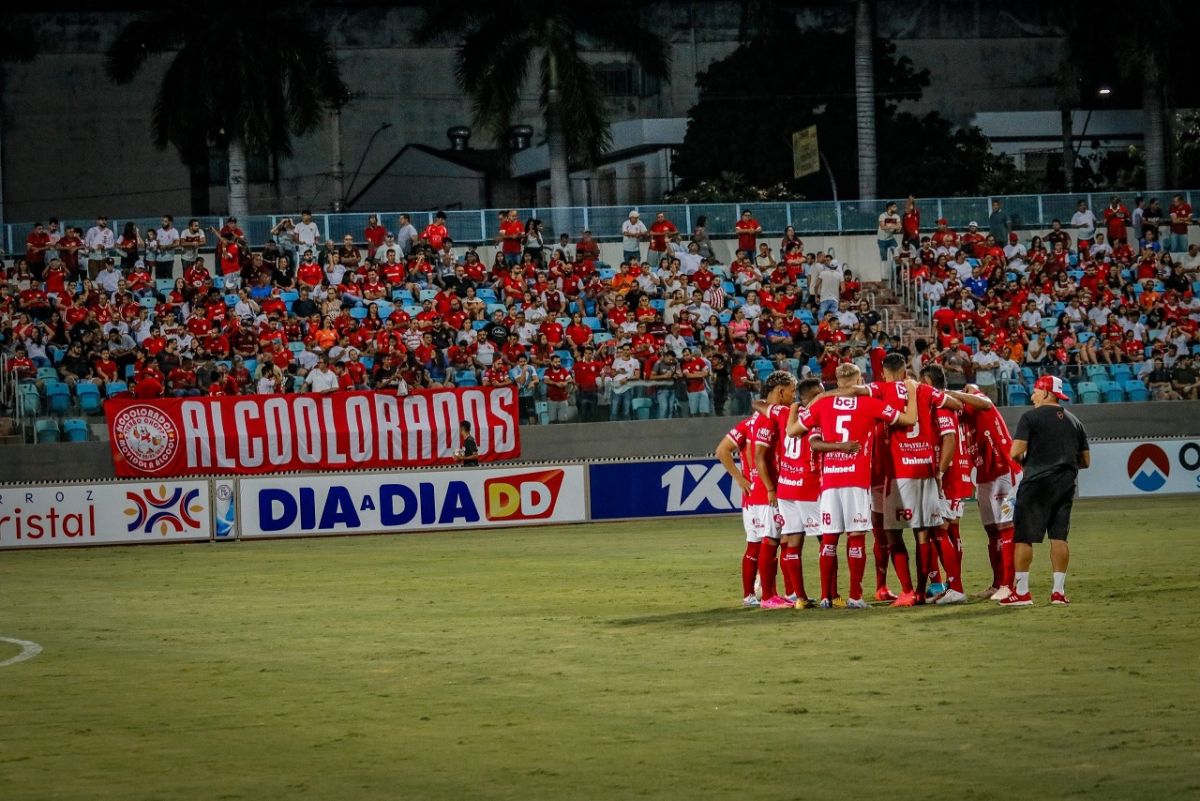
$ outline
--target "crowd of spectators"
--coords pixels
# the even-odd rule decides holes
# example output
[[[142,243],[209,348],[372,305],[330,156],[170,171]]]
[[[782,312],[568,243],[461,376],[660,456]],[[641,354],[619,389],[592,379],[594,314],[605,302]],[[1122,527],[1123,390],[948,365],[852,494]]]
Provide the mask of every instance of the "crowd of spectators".
[[[879,220],[879,250],[927,307],[933,333],[909,348],[888,333],[856,274],[828,253],[809,251],[791,227],[776,241],[746,209],[730,231],[709,231],[705,217],[684,233],[662,212],[647,226],[636,209],[611,237],[621,242],[621,262],[605,264],[593,233],[547,239],[539,219],[520,220],[514,209],[498,216],[490,261],[478,244],[457,245],[441,213],[420,231],[401,213],[389,228],[372,216],[360,235],[328,240],[309,212],[279,221],[264,244],[252,245],[233,217],[206,232],[195,219],[178,230],[169,215],[147,232],[127,222],[118,236],[104,216],[87,230],[37,223],[0,284],[0,319],[7,373],[19,382],[97,387],[104,396],[124,393],[143,398],[371,389],[401,394],[436,387],[514,385],[526,423],[746,413],[761,379],[775,368],[832,381],[838,363],[853,361],[870,377],[892,349],[945,366],[951,387],[973,382],[998,399],[1043,371],[1090,383],[1086,379],[1122,378],[1118,366],[1160,398],[1196,398],[1200,382],[1193,351],[1198,349],[1200,249],[1186,242],[1193,211],[1179,196],[1164,211],[1156,199],[1130,209],[1116,196],[1099,218],[1083,203],[1066,226],[1056,220],[1048,234],[1024,239],[997,200],[987,222],[956,233],[943,218],[925,235],[916,201],[887,205]],[[712,238],[737,238],[733,259],[719,259]]]
[[[1084,400],[1115,400],[1140,397],[1144,390],[1155,399],[1197,399],[1200,345],[1200,247],[1188,243],[1189,226],[1197,225],[1191,207],[1178,195],[1165,210],[1158,199],[1135,198],[1132,208],[1115,195],[1099,216],[1082,199],[1070,221],[1054,220],[1048,233],[1029,237],[1014,228],[997,200],[985,229],[972,221],[965,232],[955,232],[940,218],[933,233],[921,235],[916,202],[910,198],[903,214],[893,207],[881,215],[879,239],[896,265],[897,275],[924,304],[931,322],[932,336],[920,346],[917,360],[932,359],[944,365],[952,388],[974,381],[995,398],[1011,390],[1026,397],[1034,376],[1048,372],[1068,379]],[[1115,382],[1120,389],[1105,390]]]
[[[607,265],[591,232],[545,240],[539,219],[521,220],[513,209],[498,218],[490,261],[476,244],[457,246],[440,213],[420,232],[403,213],[388,228],[372,216],[361,235],[330,241],[308,212],[278,222],[266,243],[250,244],[235,218],[205,232],[195,219],[178,230],[170,216],[145,233],[129,222],[118,237],[103,216],[87,231],[37,223],[27,237],[25,252],[7,267],[0,302],[8,373],[20,382],[95,385],[107,396],[125,392],[140,398],[372,389],[400,393],[435,387],[515,385],[527,422],[747,413],[761,377],[776,368],[831,377],[839,361],[853,360],[869,371],[893,344],[881,329],[881,319],[852,271],[826,253],[807,252],[793,228],[769,241],[748,209],[730,231],[710,231],[703,216],[686,236],[661,212],[648,227],[635,209],[612,238],[621,238],[623,258]],[[710,237],[737,238],[736,256],[720,260]]]

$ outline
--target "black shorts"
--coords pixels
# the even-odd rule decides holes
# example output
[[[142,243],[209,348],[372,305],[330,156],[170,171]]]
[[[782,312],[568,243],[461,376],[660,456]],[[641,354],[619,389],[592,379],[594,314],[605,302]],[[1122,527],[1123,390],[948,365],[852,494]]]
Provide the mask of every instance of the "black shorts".
[[[1070,528],[1070,520],[1076,488],[1075,476],[1063,473],[1046,479],[1020,482],[1017,492],[1014,519],[1014,542],[1030,544],[1043,542],[1047,534],[1051,540],[1066,541]]]

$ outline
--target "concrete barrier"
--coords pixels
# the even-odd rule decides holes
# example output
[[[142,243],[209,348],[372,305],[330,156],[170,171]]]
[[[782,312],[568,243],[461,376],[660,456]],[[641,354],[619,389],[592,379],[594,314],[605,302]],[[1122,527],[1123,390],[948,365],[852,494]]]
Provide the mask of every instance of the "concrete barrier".
[[[717,442],[737,421],[737,417],[621,422],[522,427],[522,462],[548,462],[684,455],[697,456],[711,454]],[[1175,402],[1074,405],[1069,408],[1081,419],[1093,440],[1200,436],[1200,401]],[[109,444],[104,442],[4,446],[0,451],[0,484],[115,478]],[[1021,414],[1030,407],[1012,407],[1002,410],[1007,423],[1014,429]]]

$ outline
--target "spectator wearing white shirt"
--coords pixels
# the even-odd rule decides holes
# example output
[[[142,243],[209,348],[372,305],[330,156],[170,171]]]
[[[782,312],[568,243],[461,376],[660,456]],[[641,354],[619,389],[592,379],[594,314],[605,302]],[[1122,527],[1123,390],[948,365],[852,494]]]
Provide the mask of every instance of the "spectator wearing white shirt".
[[[975,368],[975,382],[984,393],[995,403],[999,400],[997,388],[997,376],[996,371],[1001,362],[1000,357],[992,351],[991,341],[984,339],[980,345],[980,350],[972,356],[972,362]]]
[[[922,293],[923,297],[934,306],[938,306],[945,295],[945,287],[941,282],[932,279],[923,281]]]
[[[829,262],[818,276],[812,291],[818,296],[820,303],[817,319],[824,320],[826,313],[837,312],[844,276],[836,262]]]
[[[612,386],[612,401],[610,411],[610,420],[628,420],[631,410],[632,388],[629,383],[637,378],[640,373],[641,367],[640,362],[632,356],[630,344],[624,344],[620,347],[617,358],[612,362],[611,368],[613,372],[611,380]]]
[[[640,260],[641,250],[641,241],[646,237],[648,230],[645,224],[641,222],[639,213],[636,209],[630,211],[627,220],[623,222],[621,231],[622,235],[623,259],[627,261]]]
[[[954,269],[960,281],[965,281],[973,275],[973,267],[967,259],[964,251],[958,251],[955,255],[949,266]]]
[[[1094,240],[1096,232],[1096,218],[1094,214],[1089,208],[1086,200],[1080,200],[1076,210],[1070,221],[1070,225],[1078,229],[1077,235],[1078,239],[1077,246],[1081,251],[1089,248]]]
[[[399,227],[396,232],[395,237],[396,242],[400,245],[401,251],[397,254],[406,258],[412,254],[415,245],[419,238],[419,234],[416,228],[412,224],[409,215],[405,214],[400,214],[398,218]]]
[[[109,253],[115,245],[115,236],[108,224],[108,219],[106,215],[102,215],[97,218],[96,224],[88,229],[83,242],[88,252],[88,273],[90,278],[94,279],[104,269]]]
[[[684,275],[690,276],[699,271],[702,258],[700,253],[698,244],[694,242],[689,242],[687,248],[687,252],[679,255],[680,265],[680,272]]]
[[[175,252],[179,245],[180,237],[179,231],[175,228],[172,215],[162,215],[160,227],[154,232],[158,243],[158,251],[154,259],[154,275],[156,279],[168,279],[173,276],[175,261]]]
[[[1105,234],[1102,232],[1096,232],[1095,237],[1095,242],[1089,249],[1089,255],[1094,259],[1098,261],[1104,261],[1110,259],[1113,251],[1110,244],[1105,241]]]
[[[292,237],[300,253],[309,248],[316,254],[321,231],[313,219],[311,211],[306,209],[301,212],[301,222],[295,225],[292,233]]]
[[[104,290],[110,297],[118,290],[120,282],[123,280],[122,274],[116,269],[114,260],[110,258],[105,261],[103,267],[93,278],[94,282]]]
[[[339,380],[337,374],[329,367],[328,358],[324,355],[318,355],[316,366],[307,373],[304,382],[311,392],[323,394],[336,391],[339,386]]]
[[[1038,308],[1036,301],[1031,299],[1027,302],[1025,311],[1021,314],[1020,318],[1022,326],[1034,330],[1038,330],[1041,324],[1042,314]]]

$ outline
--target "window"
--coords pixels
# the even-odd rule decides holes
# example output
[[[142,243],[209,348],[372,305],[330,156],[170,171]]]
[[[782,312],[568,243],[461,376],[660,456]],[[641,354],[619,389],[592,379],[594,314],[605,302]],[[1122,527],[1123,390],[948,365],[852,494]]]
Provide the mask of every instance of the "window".
[[[615,64],[601,64],[593,66],[593,74],[602,94],[608,97],[650,97],[660,93],[660,82],[657,78],[645,74],[636,63],[617,63]]]
[[[214,186],[224,186],[228,180],[228,150],[223,147],[210,146],[208,153],[209,159],[209,185]],[[247,154],[247,178],[249,184],[272,182],[271,169],[271,158],[265,154]]]
[[[1038,150],[1028,150],[1022,152],[1024,173],[1043,176],[1047,173],[1049,166],[1049,157],[1052,151]]]
[[[645,163],[640,162],[629,165],[629,174],[628,183],[629,195],[628,200],[630,204],[637,205],[646,202],[646,168]]]
[[[597,196],[596,204],[602,206],[613,206],[617,205],[616,189],[616,175],[614,170],[609,169],[599,171],[597,178]]]

